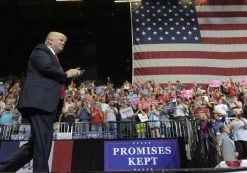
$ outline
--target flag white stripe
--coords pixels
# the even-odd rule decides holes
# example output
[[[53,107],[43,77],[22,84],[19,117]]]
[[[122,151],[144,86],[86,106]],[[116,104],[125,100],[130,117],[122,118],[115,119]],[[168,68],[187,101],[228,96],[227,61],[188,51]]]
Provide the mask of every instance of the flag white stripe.
[[[224,3],[223,5],[217,5],[213,6],[207,5],[200,5],[202,6],[198,5],[196,7],[196,11],[199,12],[219,12],[217,11],[223,12],[221,11],[230,12],[234,12],[234,11],[238,12],[242,12],[247,11],[247,5],[225,5],[224,7]]]
[[[52,142],[51,149],[48,162],[49,166],[49,171],[52,172],[52,166],[53,158],[54,144],[54,139]]]
[[[151,59],[139,60],[134,60],[134,66],[135,68],[150,67],[166,67],[175,66],[179,67],[180,66],[185,67],[183,66],[192,67],[196,67],[194,66],[201,67],[208,67],[227,68],[236,68],[247,67],[247,63],[246,59],[237,60],[239,59],[233,60],[223,60],[209,59],[211,60],[206,59],[202,59],[198,58],[199,59],[194,58],[188,59],[184,58],[174,59],[169,59],[165,58],[167,59],[155,59],[149,60]]]
[[[158,83],[168,83],[166,82],[171,81],[173,82],[177,80],[179,80],[183,83],[193,83],[194,80],[197,83],[208,83],[213,80],[217,80],[224,81],[228,80],[230,77],[235,81],[242,81],[246,79],[247,77],[246,75],[240,76],[225,76],[207,75],[180,75],[182,74],[176,75],[172,75],[168,74],[170,75],[153,75],[137,76],[133,76],[133,82],[138,81],[144,81],[153,80]]]
[[[242,37],[247,37],[247,31],[245,30],[232,30],[234,31],[226,30],[201,30],[201,37],[207,37],[222,38],[227,38]]]
[[[247,17],[227,17],[221,18],[211,17],[201,18],[203,17],[199,18],[198,19],[199,24],[246,24],[247,22]]]
[[[200,52],[198,51],[207,52],[246,52],[247,48],[247,44],[234,44],[234,46],[225,44],[227,45],[205,44],[145,44],[141,45],[133,45],[133,51],[136,52],[151,52],[170,51],[195,51]]]

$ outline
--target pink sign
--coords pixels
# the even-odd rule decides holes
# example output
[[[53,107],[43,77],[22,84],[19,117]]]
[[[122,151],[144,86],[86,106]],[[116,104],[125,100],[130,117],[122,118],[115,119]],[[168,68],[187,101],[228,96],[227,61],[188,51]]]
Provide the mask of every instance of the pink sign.
[[[209,82],[209,87],[214,87],[212,88],[220,87],[221,82],[218,80],[213,80]]]
[[[247,80],[244,81],[243,80],[241,84],[246,87],[247,87]]]
[[[181,91],[179,96],[185,98],[192,98],[193,96],[193,91],[191,90],[183,90]]]

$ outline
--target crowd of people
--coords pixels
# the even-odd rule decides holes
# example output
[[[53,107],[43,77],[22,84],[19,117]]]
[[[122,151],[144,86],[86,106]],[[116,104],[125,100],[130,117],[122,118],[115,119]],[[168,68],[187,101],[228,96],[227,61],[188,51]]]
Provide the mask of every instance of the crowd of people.
[[[229,160],[246,159],[247,155],[247,89],[244,81],[234,81],[230,78],[228,81],[221,82],[219,86],[211,86],[203,87],[195,83],[189,88],[185,86],[179,81],[174,82],[169,81],[165,84],[158,84],[153,81],[137,82],[131,83],[127,80],[119,87],[115,87],[113,83],[109,80],[104,84],[100,85],[95,85],[95,81],[87,81],[79,82],[74,79],[68,84],[64,101],[63,106],[57,118],[57,122],[65,122],[72,126],[74,124],[80,122],[83,124],[83,131],[101,131],[103,130],[116,131],[120,136],[125,134],[127,129],[129,134],[137,134],[137,138],[145,138],[148,130],[153,138],[159,138],[164,135],[161,129],[162,122],[170,120],[183,120],[189,117],[193,117],[202,135],[214,139],[218,154],[224,160]],[[0,88],[1,93],[0,98],[0,125],[16,125],[23,122],[21,114],[15,107],[18,101],[18,98],[21,91],[22,79],[13,77],[2,81]]]
[[[11,77],[3,78],[2,81],[0,83],[0,125],[17,125],[21,123],[22,116],[21,115],[21,114],[16,107],[16,106],[21,89],[21,79],[17,77],[13,76],[9,76]]]

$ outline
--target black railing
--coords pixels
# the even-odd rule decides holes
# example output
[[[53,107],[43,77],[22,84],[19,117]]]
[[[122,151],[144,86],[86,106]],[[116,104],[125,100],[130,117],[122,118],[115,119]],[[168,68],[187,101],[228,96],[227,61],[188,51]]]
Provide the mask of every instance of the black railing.
[[[137,122],[127,121],[128,122],[121,121],[115,122],[111,122],[100,124],[100,130],[93,130],[92,128],[93,124],[86,122],[76,122],[70,125],[70,124],[63,122],[58,122],[54,123],[54,140],[67,139],[87,139],[91,138],[114,139],[124,140],[125,139],[138,139],[142,137],[146,139],[158,138],[162,139],[169,138],[179,138],[179,141],[181,141],[182,150],[184,150],[184,159],[185,159],[183,167],[194,168],[211,167],[215,167],[220,161],[217,155],[216,148],[216,144],[214,140],[209,137],[204,136],[201,132],[196,123],[192,118],[185,118],[183,119],[178,119],[162,121],[149,121],[141,123],[142,131],[140,131],[144,133],[144,137],[139,135],[137,129]],[[20,125],[12,125],[0,126],[0,140],[4,141],[7,140],[28,140],[30,136],[31,132],[30,125],[26,124],[22,124]],[[158,125],[157,136],[153,135],[155,129],[150,129],[156,125],[157,127]]]

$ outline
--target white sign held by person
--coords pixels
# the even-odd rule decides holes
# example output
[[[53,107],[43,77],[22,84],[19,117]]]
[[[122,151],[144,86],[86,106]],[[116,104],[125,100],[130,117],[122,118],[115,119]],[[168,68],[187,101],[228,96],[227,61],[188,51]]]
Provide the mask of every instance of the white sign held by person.
[[[147,114],[143,114],[139,113],[138,116],[141,122],[145,122],[148,121],[148,117]]]
[[[95,87],[96,92],[97,94],[104,95],[104,92],[105,86],[101,85],[103,86],[99,86]]]
[[[129,118],[127,117],[132,117],[134,114],[132,107],[126,107],[128,108],[120,109],[121,118],[124,119]]]
[[[132,94],[134,95],[129,95],[126,97],[127,101],[131,103],[139,101],[139,99],[137,95],[138,94]]]

